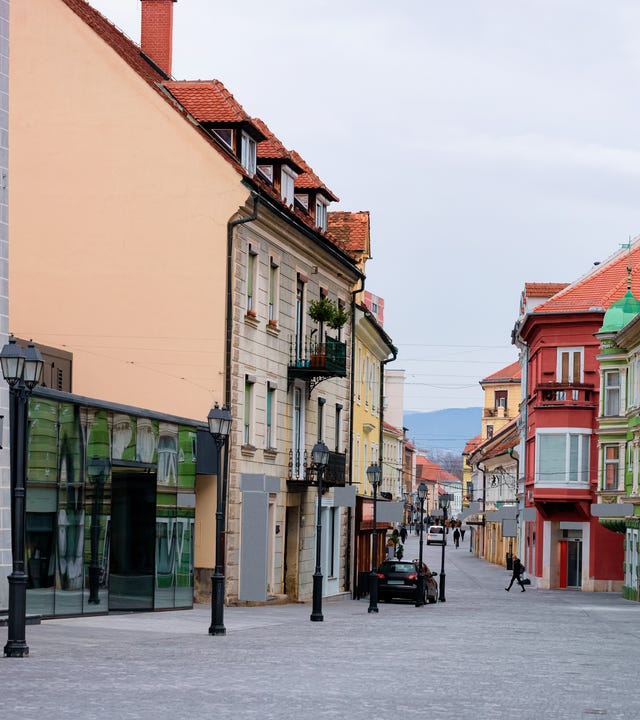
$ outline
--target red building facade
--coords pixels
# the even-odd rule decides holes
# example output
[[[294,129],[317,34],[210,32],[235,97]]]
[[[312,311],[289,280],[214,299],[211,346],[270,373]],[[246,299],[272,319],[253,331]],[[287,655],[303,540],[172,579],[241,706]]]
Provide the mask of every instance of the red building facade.
[[[620,591],[622,587],[623,537],[604,528],[591,513],[591,505],[596,502],[599,452],[597,430],[600,411],[598,341],[594,335],[601,329],[605,310],[625,293],[618,288],[618,280],[624,281],[625,257],[615,257],[584,278],[570,285],[522,316],[516,328],[516,340],[522,351],[524,392],[521,410],[525,420],[525,460],[523,561],[541,588],[579,588],[590,591]]]

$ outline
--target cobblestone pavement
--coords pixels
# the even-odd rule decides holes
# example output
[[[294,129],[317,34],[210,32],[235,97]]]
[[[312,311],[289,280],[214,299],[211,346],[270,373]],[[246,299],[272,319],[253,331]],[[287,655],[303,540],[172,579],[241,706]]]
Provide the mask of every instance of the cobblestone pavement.
[[[14,720],[115,718],[119,720],[149,718],[326,719],[373,720],[377,718],[523,719],[636,718],[640,715],[638,672],[640,668],[640,604],[624,601],[618,594],[593,594],[574,591],[504,590],[509,572],[473,557],[465,544],[456,550],[451,543],[446,550],[446,602],[417,608],[410,602],[381,603],[379,614],[367,613],[368,600],[325,600],[323,623],[310,623],[310,604],[225,609],[226,637],[209,637],[210,609],[205,605],[186,611],[49,620],[26,629],[31,656],[23,659],[0,658],[0,695],[4,717]],[[440,571],[441,547],[424,545],[424,558],[433,570]],[[407,557],[419,555],[415,535],[407,543]]]

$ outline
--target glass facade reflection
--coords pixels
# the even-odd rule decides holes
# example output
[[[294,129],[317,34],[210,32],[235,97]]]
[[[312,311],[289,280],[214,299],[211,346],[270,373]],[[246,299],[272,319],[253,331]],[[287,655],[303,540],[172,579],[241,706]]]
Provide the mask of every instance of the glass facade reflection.
[[[193,599],[193,531],[195,507],[196,428],[77,403],[34,396],[30,398],[27,473],[26,530],[27,612],[45,616],[74,615],[121,610],[191,607]]]

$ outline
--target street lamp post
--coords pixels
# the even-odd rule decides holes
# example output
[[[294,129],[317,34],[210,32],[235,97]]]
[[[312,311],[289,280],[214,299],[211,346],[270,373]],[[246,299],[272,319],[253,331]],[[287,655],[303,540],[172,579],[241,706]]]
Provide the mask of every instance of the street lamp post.
[[[232,421],[232,416],[230,411],[226,406],[221,409],[217,402],[208,414],[209,429],[217,449],[216,544],[215,570],[212,576],[211,623],[209,630],[209,635],[226,635],[226,629],[224,623],[224,608],[225,578],[223,568],[223,551],[224,511],[226,503],[226,482],[227,462],[222,472],[222,448],[225,444],[230,433]]]
[[[28,400],[33,388],[39,383],[43,366],[42,358],[36,347],[30,342],[25,350],[17,344],[15,339],[12,335],[0,353],[3,377],[10,387],[10,462],[11,510],[12,573],[8,576],[9,590],[8,639],[3,653],[8,657],[28,657],[29,649],[26,640],[26,594],[27,578],[24,571],[25,541],[27,436]]]
[[[329,455],[329,450],[325,443],[319,440],[314,446],[312,450],[312,459],[317,469],[318,486],[317,505],[316,542],[316,555],[315,570],[313,576],[313,585],[312,612],[309,619],[313,622],[323,622],[322,605],[322,588],[323,578],[321,568],[321,540],[322,526],[321,522],[322,500],[322,482],[326,466],[328,465]]]
[[[445,589],[446,584],[445,563],[445,551],[447,532],[446,534],[447,511],[448,511],[451,497],[448,493],[440,497],[440,504],[443,514],[443,536],[441,562],[441,567],[439,589],[439,602],[446,602]]]
[[[427,485],[423,482],[419,485],[417,493],[420,506],[420,523],[419,546],[419,562],[417,582],[417,596],[415,605],[418,607],[424,605],[424,577],[422,568],[423,562],[423,530],[424,524],[423,520],[425,500],[427,496]]]
[[[370,602],[368,610],[369,613],[378,613],[379,611],[377,604],[378,600],[377,554],[377,492],[380,485],[382,472],[380,466],[376,464],[372,464],[367,469],[366,473],[369,481],[373,489],[373,520],[372,543],[372,557],[369,592]]]

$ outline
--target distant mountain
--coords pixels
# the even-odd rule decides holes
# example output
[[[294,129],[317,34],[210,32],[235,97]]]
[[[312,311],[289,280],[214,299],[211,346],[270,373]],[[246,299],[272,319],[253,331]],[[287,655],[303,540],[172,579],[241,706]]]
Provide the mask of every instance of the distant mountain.
[[[456,454],[461,454],[467,441],[479,434],[481,430],[481,422],[482,408],[478,407],[454,408],[428,412],[408,412],[404,414],[404,425],[407,429],[407,437],[418,449],[433,452],[452,452]]]

